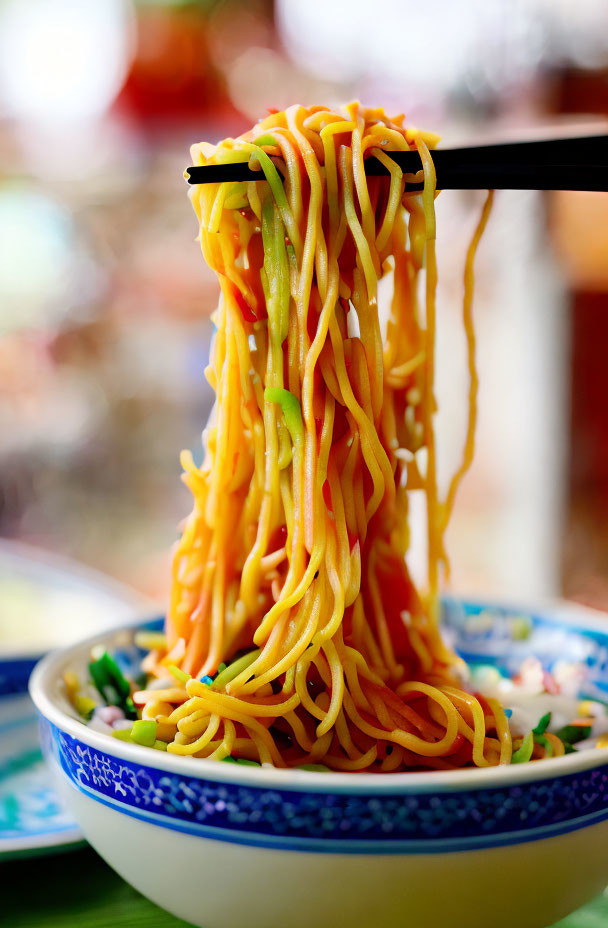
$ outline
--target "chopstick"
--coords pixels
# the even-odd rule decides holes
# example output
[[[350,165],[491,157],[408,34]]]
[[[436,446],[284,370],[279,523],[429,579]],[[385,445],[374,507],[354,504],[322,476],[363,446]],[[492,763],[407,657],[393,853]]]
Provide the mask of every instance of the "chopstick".
[[[472,147],[433,150],[431,154],[435,166],[438,189],[507,189],[608,191],[608,134],[583,137],[513,142]],[[186,171],[188,183],[192,185],[211,183],[265,180],[261,169],[252,171],[247,160],[242,162],[189,167]],[[418,151],[384,151],[407,174],[414,175],[423,169]],[[379,160],[371,156],[365,160],[366,175],[381,176],[389,173]],[[423,185],[420,178],[406,179],[405,191],[421,190]]]

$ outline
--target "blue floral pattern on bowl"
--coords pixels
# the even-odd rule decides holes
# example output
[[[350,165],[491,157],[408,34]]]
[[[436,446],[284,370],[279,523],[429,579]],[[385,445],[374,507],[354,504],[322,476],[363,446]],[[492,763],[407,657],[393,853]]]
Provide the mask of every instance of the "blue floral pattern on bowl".
[[[146,765],[144,752],[140,764],[113,755],[111,740],[102,752],[43,719],[43,749],[55,757],[62,771],[74,786],[96,800],[132,817],[203,837],[263,847],[342,853],[429,853],[493,847],[536,840],[570,832],[608,818],[608,762],[592,768],[514,785],[452,790],[441,787],[440,774],[433,782],[433,788],[407,789],[391,786],[391,776],[377,789],[366,791],[365,786],[325,793],[304,787],[287,790],[206,780],[192,761],[193,776],[174,773]],[[444,624],[461,654],[471,663],[489,663],[512,673],[527,656],[536,655],[547,669],[564,657],[584,663],[588,671],[585,687],[591,695],[608,691],[608,632],[581,629],[542,615],[525,615],[506,608],[446,599],[444,603]]]
[[[152,820],[169,827],[203,836],[242,843],[293,849],[372,853],[430,852],[502,845],[526,840],[533,840],[571,831],[608,817],[608,766],[517,786],[478,789],[461,792],[425,791],[403,795],[392,794],[388,777],[385,792],[363,793],[319,793],[220,783],[202,778],[178,775],[141,764],[136,764],[95,749],[45,722],[47,747],[53,751],[65,775],[81,790],[137,818]]]
[[[469,665],[491,664],[508,675],[516,674],[525,658],[536,657],[547,671],[554,671],[556,664],[566,661],[583,665],[585,673],[584,689],[580,696],[605,701],[608,693],[608,630],[581,629],[547,615],[524,613],[516,609],[480,602],[465,602],[447,596],[443,601],[443,624],[447,634],[458,652]]]

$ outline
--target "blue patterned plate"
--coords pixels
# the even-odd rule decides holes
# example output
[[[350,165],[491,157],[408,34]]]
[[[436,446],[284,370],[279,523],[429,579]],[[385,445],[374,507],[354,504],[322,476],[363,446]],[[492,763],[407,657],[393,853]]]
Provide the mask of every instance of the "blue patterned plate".
[[[69,814],[63,807],[49,781],[49,772],[42,758],[38,734],[38,721],[33,704],[27,694],[0,699],[0,858],[50,852],[71,847],[82,842],[82,835]]]
[[[151,601],[97,572],[64,558],[17,543],[0,540],[0,859],[10,856],[52,852],[82,843],[81,833],[62,806],[49,781],[49,775],[40,752],[37,715],[27,692],[28,678],[38,659],[48,648],[67,644],[92,632],[135,621],[153,608]]]

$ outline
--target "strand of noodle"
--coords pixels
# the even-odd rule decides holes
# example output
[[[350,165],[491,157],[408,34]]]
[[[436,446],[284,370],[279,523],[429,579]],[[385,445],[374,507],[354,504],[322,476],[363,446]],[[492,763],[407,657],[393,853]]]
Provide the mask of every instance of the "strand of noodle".
[[[202,735],[189,745],[181,745],[174,742],[167,745],[167,752],[183,756],[192,755],[206,747],[218,730],[221,722],[220,716],[215,714],[210,716],[208,725],[205,732]]]
[[[457,716],[448,700],[446,700],[447,707],[446,712],[448,720],[444,737],[436,742],[428,742],[414,735],[399,729],[387,731],[368,724],[359,714],[349,693],[345,691],[344,700],[344,705],[347,714],[359,729],[374,739],[393,741],[423,756],[439,756],[446,753],[454,743],[457,733]],[[443,694],[436,692],[436,701],[441,703],[439,698]],[[416,684],[416,686],[424,686],[424,684]]]
[[[293,713],[287,713],[284,717],[285,721],[290,725],[297,743],[301,746],[303,750],[309,753],[313,748],[314,741],[309,737],[303,724],[296,714],[292,712]]]
[[[465,704],[471,713],[473,720],[473,760],[476,765],[480,767],[489,765],[484,756],[484,745],[486,740],[485,735],[486,728],[483,710],[478,700],[464,691],[460,691],[451,686],[444,686],[441,691],[445,693],[455,702]]]
[[[463,317],[467,343],[467,354],[469,377],[469,411],[466,437],[462,463],[452,478],[444,506],[444,526],[448,523],[460,483],[472,463],[477,419],[477,399],[479,382],[475,358],[476,346],[472,312],[473,308],[474,262],[479,242],[485,230],[492,208],[494,191],[488,191],[479,220],[467,252],[464,275]]]
[[[557,757],[558,756],[563,756],[565,752],[564,744],[558,736],[554,734],[549,732],[545,732],[544,737],[549,741],[553,748],[553,755]]]
[[[425,368],[427,386],[423,401],[423,413],[427,450],[427,469],[426,482],[427,504],[428,566],[429,595],[431,614],[436,622],[438,619],[438,563],[441,544],[438,535],[437,497],[437,485],[433,417],[435,400],[432,391],[434,382],[435,360],[435,330],[436,322],[435,297],[437,286],[437,269],[435,251],[435,228],[434,197],[436,185],[435,167],[427,147],[422,138],[416,137],[416,145],[423,165],[424,175],[424,188],[422,194],[425,219],[427,269],[426,274],[426,345]]]
[[[512,752],[512,738],[507,719],[504,710],[497,699],[487,698],[487,702],[493,714],[497,733],[501,748],[499,764],[510,764]]]
[[[234,746],[236,738],[236,729],[232,722],[228,719],[223,719],[224,731],[224,738],[220,744],[208,757],[221,760],[228,756],[231,756]]]
[[[327,733],[335,724],[339,712],[341,708],[344,690],[344,680],[343,669],[339,657],[333,644],[331,641],[327,641],[323,648],[323,652],[331,670],[331,698],[329,707],[325,718],[317,728],[317,736],[320,737]]]
[[[250,684],[245,683],[240,689],[242,693],[252,692],[253,688],[275,679],[282,673],[295,664],[310,642],[318,624],[322,601],[316,597],[312,602],[308,619],[299,637],[287,654],[267,671],[261,674]]]
[[[345,215],[359,255],[366,283],[368,298],[369,302],[375,302],[377,297],[377,278],[369,242],[366,238],[357,216],[353,198],[353,176],[352,153],[350,149],[343,145],[340,148],[340,172],[343,186],[344,204]]]

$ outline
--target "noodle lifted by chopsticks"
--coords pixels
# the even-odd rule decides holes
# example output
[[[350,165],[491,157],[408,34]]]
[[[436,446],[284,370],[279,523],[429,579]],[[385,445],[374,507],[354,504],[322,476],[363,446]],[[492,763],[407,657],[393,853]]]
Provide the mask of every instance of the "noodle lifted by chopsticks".
[[[463,691],[454,656],[442,643],[437,622],[440,567],[446,560],[443,538],[458,484],[472,458],[477,389],[471,309],[474,253],[492,205],[489,195],[466,261],[464,309],[470,369],[469,424],[463,461],[444,503],[438,498],[434,437],[435,309],[435,174],[429,152],[437,138],[355,103],[335,112],[319,106],[275,112],[239,139],[193,146],[195,165],[252,159],[262,167],[266,181],[196,186],[190,194],[199,220],[203,255],[220,280],[221,294],[208,378],[218,400],[205,435],[205,458],[200,468],[186,451],[181,460],[195,503],[174,556],[172,597],[167,622],[168,650],[149,655],[147,667],[162,678],[170,665],[179,668],[177,685],[166,691],[150,689],[138,695],[146,718],[157,718],[172,753],[221,759],[230,756],[283,766],[320,763],[332,769],[389,771],[509,763],[513,745],[501,705]],[[428,591],[417,592],[407,567],[409,500],[413,493],[425,493],[428,517]],[[424,192],[404,194],[403,173],[383,152],[418,148],[424,168]],[[377,282],[391,270],[393,286],[388,322],[380,323]],[[366,178],[363,161],[371,155],[381,159],[391,176]],[[425,265],[425,314],[417,303],[418,280]]]

